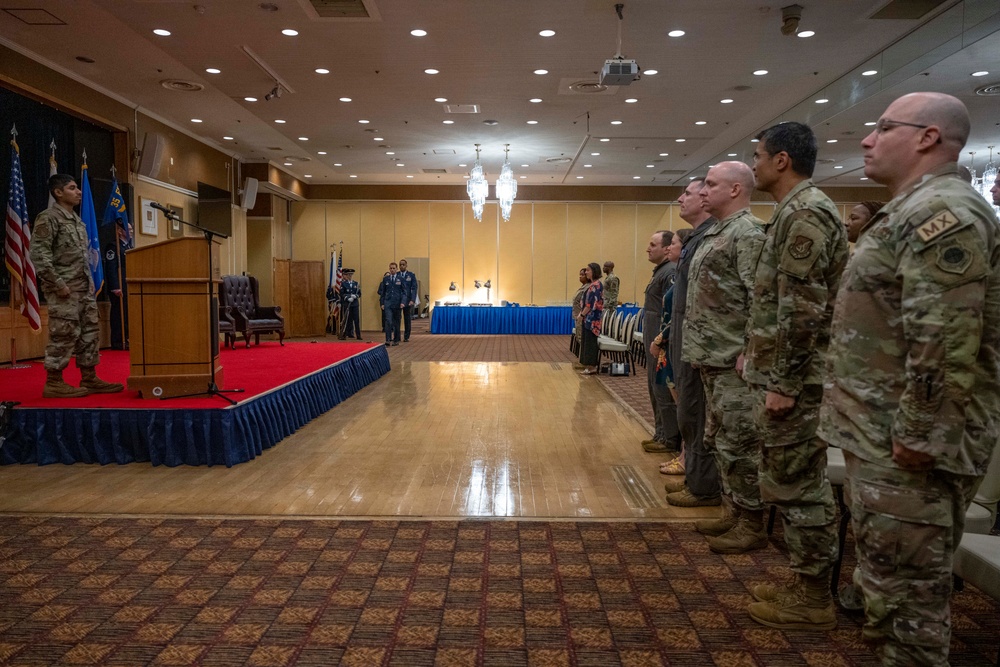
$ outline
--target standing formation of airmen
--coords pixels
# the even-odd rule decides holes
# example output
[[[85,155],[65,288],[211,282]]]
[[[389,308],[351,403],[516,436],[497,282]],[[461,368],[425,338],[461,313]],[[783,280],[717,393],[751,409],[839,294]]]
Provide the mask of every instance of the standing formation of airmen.
[[[858,563],[853,579],[865,605],[864,638],[874,642],[884,665],[948,665],[953,555],[962,536],[965,514],[988,466],[1000,434],[1000,223],[988,203],[961,177],[957,161],[971,131],[967,108],[955,97],[937,93],[913,93],[893,101],[863,143],[866,176],[887,187],[894,198],[883,207],[870,201],[857,212],[858,223],[846,230],[833,203],[810,181],[818,152],[812,129],[794,121],[773,126],[758,135],[753,172],[739,162],[712,166],[700,191],[705,212],[716,217],[692,259],[679,356],[700,370],[707,404],[705,444],[718,461],[726,510],[720,520],[698,523],[715,552],[740,553],[765,546],[761,501],[780,510],[793,576],[788,582],[755,586],[749,612],[754,621],[780,629],[827,630],[837,625],[829,578],[837,553],[834,500],[826,474],[828,445],[843,448]],[[755,185],[779,202],[768,225],[749,214],[749,195]],[[858,241],[849,260],[847,231]]]

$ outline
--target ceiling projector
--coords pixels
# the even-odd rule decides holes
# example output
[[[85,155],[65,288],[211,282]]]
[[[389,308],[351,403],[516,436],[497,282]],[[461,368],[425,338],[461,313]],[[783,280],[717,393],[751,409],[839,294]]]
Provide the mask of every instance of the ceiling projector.
[[[636,61],[627,59],[617,58],[606,60],[601,71],[600,84],[607,86],[623,86],[628,85],[639,78],[639,67]]]

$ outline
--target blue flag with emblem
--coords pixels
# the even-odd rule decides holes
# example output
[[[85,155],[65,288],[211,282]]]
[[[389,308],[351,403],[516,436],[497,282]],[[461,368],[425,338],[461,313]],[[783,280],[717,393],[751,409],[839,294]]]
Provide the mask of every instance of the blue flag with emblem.
[[[88,239],[88,260],[94,284],[95,295],[99,294],[104,284],[103,266],[101,256],[96,215],[88,174],[88,166],[86,162],[86,154],[84,154],[84,163],[82,167],[82,199],[80,207],[80,216],[85,225]]]
[[[110,195],[103,214],[102,225],[108,224],[112,222],[116,222],[118,226],[117,230],[120,239],[123,239],[125,245],[129,248],[133,248],[131,235],[129,229],[129,220],[126,206],[117,178],[114,178]]]

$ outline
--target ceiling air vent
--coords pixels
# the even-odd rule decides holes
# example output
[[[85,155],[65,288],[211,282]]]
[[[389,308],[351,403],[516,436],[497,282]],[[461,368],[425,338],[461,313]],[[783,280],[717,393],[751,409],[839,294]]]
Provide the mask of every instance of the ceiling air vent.
[[[980,96],[1000,96],[1000,82],[991,84],[981,87],[976,90],[976,94]]]
[[[308,157],[292,156],[285,156],[283,161],[290,162],[307,162],[312,159]]]
[[[160,81],[161,86],[169,90],[184,92],[197,92],[203,90],[204,86],[198,83],[175,79],[168,79]]]
[[[568,157],[561,156],[559,157],[553,157],[545,158],[543,162],[550,164],[566,164],[572,162],[572,158]]]
[[[919,19],[939,6],[944,4],[945,0],[893,0],[869,17],[876,20],[915,20]]]
[[[562,78],[559,83],[559,94],[564,95],[614,95],[617,91],[617,87],[603,85],[596,80],[592,79],[583,80],[572,78]]]
[[[425,174],[446,174],[448,173],[447,169],[439,168],[425,168],[420,171]]]
[[[308,0],[317,17],[325,19],[369,19],[378,18],[373,6],[373,0]]]
[[[475,114],[480,112],[479,106],[475,104],[470,105],[454,104],[445,104],[443,106],[445,113],[460,114]]]
[[[659,175],[667,176],[671,176],[675,177],[684,175],[689,172],[684,170],[669,169],[665,170],[661,170],[658,174]]]
[[[452,155],[456,154],[454,149],[433,149],[432,152],[436,155]]]

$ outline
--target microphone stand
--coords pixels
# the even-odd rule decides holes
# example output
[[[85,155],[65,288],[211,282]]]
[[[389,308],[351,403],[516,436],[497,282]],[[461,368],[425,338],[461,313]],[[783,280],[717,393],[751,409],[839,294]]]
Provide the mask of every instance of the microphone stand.
[[[203,234],[208,246],[208,264],[210,307],[210,318],[212,325],[210,349],[214,350],[218,349],[218,329],[216,324],[218,317],[218,299],[214,292],[215,288],[212,279],[214,275],[214,269],[212,255],[212,242],[215,237],[228,238],[228,235],[213,231],[192,223],[183,220],[167,207],[154,204],[154,207],[164,213],[168,220],[175,221],[199,231]],[[182,395],[161,398],[161,400],[168,400],[200,396],[218,396],[233,405],[237,405],[237,401],[225,395],[229,393],[243,393],[246,389],[220,389],[216,382],[216,365],[213,358],[211,365],[211,378],[206,391]]]

